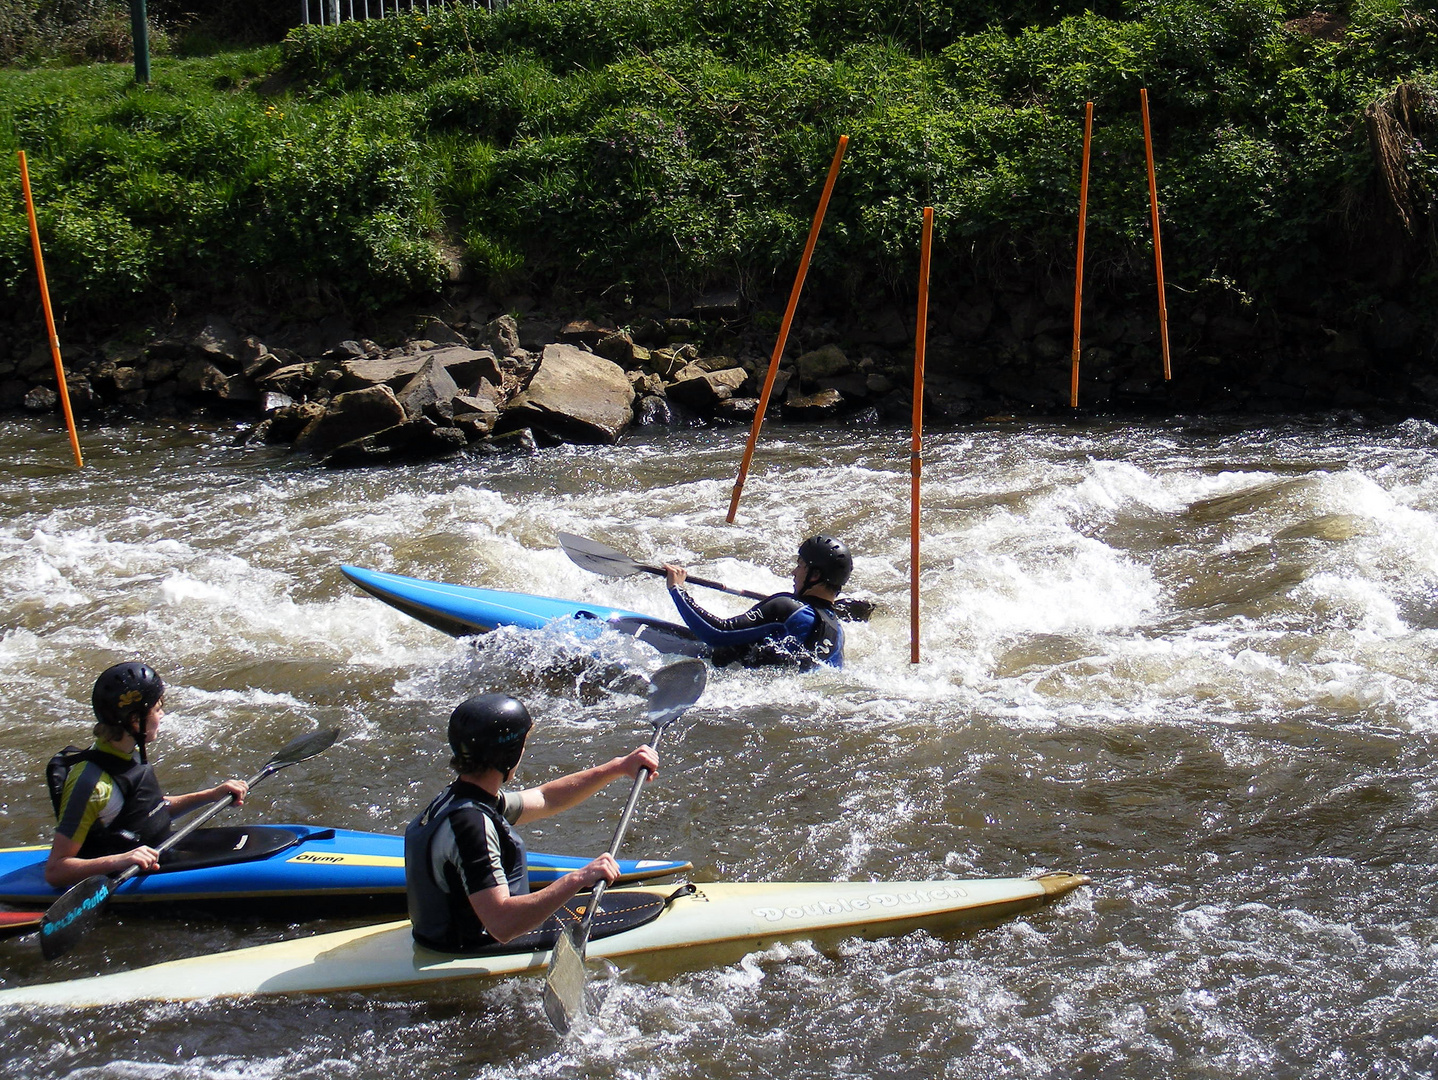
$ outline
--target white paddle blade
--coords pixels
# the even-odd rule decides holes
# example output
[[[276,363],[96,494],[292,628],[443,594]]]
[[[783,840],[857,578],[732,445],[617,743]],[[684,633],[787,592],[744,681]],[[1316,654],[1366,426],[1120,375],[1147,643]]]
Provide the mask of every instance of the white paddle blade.
[[[584,959],[576,948],[573,937],[573,927],[569,927],[557,940],[546,976],[543,1004],[545,1012],[555,1030],[562,1035],[567,1035],[578,1021],[586,1016],[585,995],[586,974]]]

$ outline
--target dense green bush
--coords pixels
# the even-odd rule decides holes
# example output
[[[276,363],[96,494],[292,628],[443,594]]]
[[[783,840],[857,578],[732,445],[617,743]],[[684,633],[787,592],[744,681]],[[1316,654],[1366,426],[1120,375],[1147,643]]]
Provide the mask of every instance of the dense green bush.
[[[1432,14],[1386,0],[1346,4],[1344,33],[1316,36],[1284,21],[1308,9],[1276,0],[1132,0],[1124,5],[925,2],[911,9],[856,0],[521,0],[493,14],[476,6],[293,32],[280,50],[163,63],[148,91],[131,87],[122,68],[0,74],[0,150],[30,151],[57,288],[94,301],[213,285],[334,289],[354,303],[379,304],[441,280],[440,244],[458,248],[496,286],[605,290],[627,281],[646,294],[725,281],[756,289],[788,280],[839,134],[852,141],[813,271],[820,286],[860,295],[912,277],[921,204],[937,207],[939,271],[957,277],[1071,266],[1084,102],[1097,109],[1088,240],[1094,286],[1125,289],[1149,275],[1147,196],[1137,92],[1147,86],[1152,100],[1170,279],[1184,289],[1218,281],[1235,296],[1323,304],[1363,302],[1344,279],[1343,251],[1387,211],[1365,115],[1406,79],[1438,102],[1438,26]],[[0,210],[0,286],[12,295],[27,264],[16,187],[6,179]],[[1425,208],[1435,191],[1433,144],[1405,135],[1406,190]]]

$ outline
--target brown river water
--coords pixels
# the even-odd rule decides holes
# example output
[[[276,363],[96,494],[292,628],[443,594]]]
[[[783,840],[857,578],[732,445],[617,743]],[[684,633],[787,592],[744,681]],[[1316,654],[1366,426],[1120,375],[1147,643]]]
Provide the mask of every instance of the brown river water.
[[[528,700],[539,721],[520,779],[532,783],[628,749],[645,734],[638,698],[604,689],[616,669],[654,670],[661,658],[625,639],[583,644],[562,633],[501,631],[479,643],[452,640],[357,592],[336,569],[342,563],[673,615],[660,580],[598,578],[571,565],[554,539],[559,530],[592,536],[646,561],[677,559],[742,588],[781,589],[799,539],[818,530],[842,535],[858,554],[854,585],[880,603],[874,620],[850,627],[845,669],[807,674],[721,670],[669,739],[626,842],[627,853],[692,859],[697,880],[883,880],[1085,872],[1094,883],[1052,907],[978,931],[770,947],[726,965],[615,981],[594,1028],[567,1044],[545,1022],[537,978],[360,994],[0,1015],[0,1075],[141,1080],[447,1077],[1427,1077],[1438,1071],[1438,901],[1434,898],[1438,728],[1438,428],[1419,421],[1374,428],[1334,417],[1262,422],[988,424],[931,436],[926,444],[922,663],[908,663],[908,453],[904,432],[767,428],[735,527],[723,520],[745,433],[715,429],[642,436],[622,445],[351,472],[321,471],[269,450],[235,449],[232,431],[97,427],[82,434],[87,467],[73,471],[64,435],[48,423],[0,422],[0,843],[46,842],[53,824],[41,774],[50,753],[89,734],[89,684],[108,663],[147,657],[171,684],[157,761],[168,791],[251,773],[290,736],[325,725],[345,731],[331,751],[272,779],[226,821],[289,820],[397,832],[447,779],[442,719],[468,694],[502,688]],[[111,917],[66,958],[46,964],[33,937],[0,942],[0,986],[73,977],[355,924],[357,918],[270,924],[240,916],[166,919]],[[528,834],[538,849],[591,855],[605,848],[625,792],[619,786]],[[740,602],[710,592],[711,607],[729,614]]]

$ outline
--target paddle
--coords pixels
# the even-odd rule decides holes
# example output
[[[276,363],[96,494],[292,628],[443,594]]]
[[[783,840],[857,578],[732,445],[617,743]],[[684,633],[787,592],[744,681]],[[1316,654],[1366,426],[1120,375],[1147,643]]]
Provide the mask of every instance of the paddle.
[[[46,959],[54,959],[68,951],[85,935],[97,919],[102,908],[121,885],[142,872],[138,866],[132,865],[113,878],[103,874],[93,875],[71,887],[54,902],[45,913],[40,926],[42,953]],[[334,729],[297,737],[275,754],[249,782],[251,789],[272,773],[321,753],[336,741],[340,730]],[[156,850],[161,853],[173,847],[234,801],[234,794],[229,794],[199,814],[165,839]]]
[[[608,883],[601,880],[594,887],[583,917],[577,926],[571,923],[556,942],[547,973],[543,1002],[548,1019],[559,1033],[568,1034],[576,1018],[585,1015],[585,955],[594,920]],[[679,661],[657,671],[650,683],[647,704],[647,717],[654,730],[650,745],[656,749],[664,729],[698,700],[706,684],[706,668],[703,662],[692,658]],[[642,768],[636,778],[608,850],[611,855],[617,855],[649,771]]]
[[[593,540],[573,534],[561,532],[556,535],[565,554],[579,566],[600,575],[622,577],[645,573],[663,577],[666,573],[663,567],[640,563],[618,550]],[[848,621],[868,621],[876,605],[870,601],[849,597],[836,599],[834,606],[839,617]],[[755,600],[765,600],[768,594],[730,587],[716,581],[687,574],[685,580],[695,585]]]

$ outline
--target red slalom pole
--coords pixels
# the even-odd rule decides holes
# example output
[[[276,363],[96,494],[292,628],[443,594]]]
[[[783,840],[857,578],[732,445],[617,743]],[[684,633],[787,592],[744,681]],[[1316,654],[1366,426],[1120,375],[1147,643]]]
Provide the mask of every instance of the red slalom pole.
[[[734,522],[743,488],[772,391],[793,318],[828,204],[840,170],[848,140],[848,136],[840,136],[819,204],[814,217],[773,353],[733,490],[726,520],[730,525]]]
[[[910,645],[911,663],[918,663],[920,659],[919,631],[920,627],[920,496],[922,465],[923,400],[928,300],[934,212],[932,207],[924,207],[923,218],[916,332],[911,447],[910,582]]]
[[[1086,102],[1084,137],[1082,160],[1077,251],[1071,368],[1071,408],[1078,408],[1081,318],[1086,220],[1086,209],[1088,189],[1093,111],[1093,102]]]
[[[1140,93],[1143,129],[1145,143],[1157,285],[1163,372],[1165,381],[1171,381],[1171,369],[1166,298],[1160,235],[1160,219],[1147,90],[1141,87]]]
[[[34,205],[25,150],[18,150],[19,166],[42,302],[57,380],[59,395],[77,468],[83,468],[83,461],[65,376],[43,261],[37,220]]]

